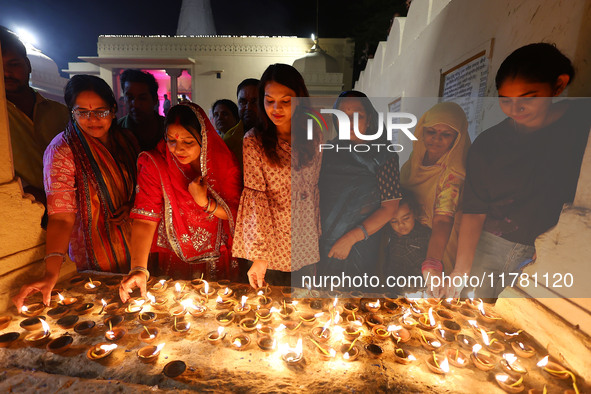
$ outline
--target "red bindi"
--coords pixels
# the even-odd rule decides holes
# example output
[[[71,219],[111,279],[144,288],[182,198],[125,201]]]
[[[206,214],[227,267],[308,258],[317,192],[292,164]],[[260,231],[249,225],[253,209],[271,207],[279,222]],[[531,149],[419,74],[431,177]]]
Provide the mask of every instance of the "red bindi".
[[[175,138],[178,139],[179,138],[179,134],[175,134]]]

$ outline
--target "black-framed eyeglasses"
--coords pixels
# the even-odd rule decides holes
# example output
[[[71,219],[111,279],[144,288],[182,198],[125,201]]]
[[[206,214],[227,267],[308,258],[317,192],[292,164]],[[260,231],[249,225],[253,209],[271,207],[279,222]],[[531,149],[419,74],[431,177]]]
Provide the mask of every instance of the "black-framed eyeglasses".
[[[73,109],[72,114],[80,118],[86,119],[90,119],[91,115],[93,115],[97,118],[106,118],[111,114],[111,110],[85,110]]]

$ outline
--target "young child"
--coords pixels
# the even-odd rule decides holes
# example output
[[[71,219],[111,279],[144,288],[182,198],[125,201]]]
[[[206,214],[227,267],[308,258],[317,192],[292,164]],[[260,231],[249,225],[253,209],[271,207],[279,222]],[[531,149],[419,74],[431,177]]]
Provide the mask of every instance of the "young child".
[[[398,209],[390,221],[390,226],[385,227],[388,239],[387,247],[388,259],[388,263],[385,272],[386,275],[398,277],[402,276],[406,277],[407,284],[404,289],[398,288],[393,290],[403,293],[407,291],[411,291],[416,289],[412,282],[408,284],[410,276],[422,277],[422,264],[426,257],[431,232],[430,228],[421,224],[418,220],[420,213],[420,206],[411,191],[404,190]],[[421,283],[417,281],[416,284],[418,288]],[[402,284],[399,280],[398,284]]]

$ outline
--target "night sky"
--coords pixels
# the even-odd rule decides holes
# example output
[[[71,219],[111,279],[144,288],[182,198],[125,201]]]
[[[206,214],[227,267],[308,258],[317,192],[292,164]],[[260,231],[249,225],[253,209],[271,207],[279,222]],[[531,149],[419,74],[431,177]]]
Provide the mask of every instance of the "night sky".
[[[175,35],[182,0],[102,0],[86,1],[54,0],[0,0],[0,24],[14,30],[18,27],[26,29],[36,37],[36,47],[55,61],[60,70],[67,68],[67,63],[78,61],[77,56],[96,56],[98,35]],[[275,35],[307,37],[316,30],[316,0],[281,1],[273,0],[211,0],[217,32],[221,35]],[[369,41],[371,46],[386,38],[390,19],[394,11],[403,10],[404,0],[319,0],[319,33],[321,37],[353,37],[360,44]]]

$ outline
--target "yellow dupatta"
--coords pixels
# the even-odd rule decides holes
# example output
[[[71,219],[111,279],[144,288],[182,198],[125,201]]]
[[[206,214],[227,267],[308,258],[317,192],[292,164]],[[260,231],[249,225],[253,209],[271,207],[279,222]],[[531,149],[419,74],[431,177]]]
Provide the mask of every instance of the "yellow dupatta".
[[[468,123],[465,113],[458,104],[451,102],[442,102],[434,106],[423,114],[416,127],[414,135],[418,138],[413,143],[413,150],[407,162],[401,168],[401,185],[414,193],[423,210],[423,214],[420,218],[421,223],[431,228],[436,207],[438,193],[444,183],[450,176],[465,179],[466,172],[465,165],[468,151],[471,144],[468,132]],[[439,124],[444,124],[457,131],[458,135],[450,150],[441,157],[435,165],[429,166],[422,165],[426,150],[423,138],[424,128],[433,126]],[[450,236],[443,260],[445,270],[449,271],[453,267],[455,260],[455,253],[457,249],[457,238],[459,227],[459,219],[461,215],[458,209],[455,213],[454,227]]]

